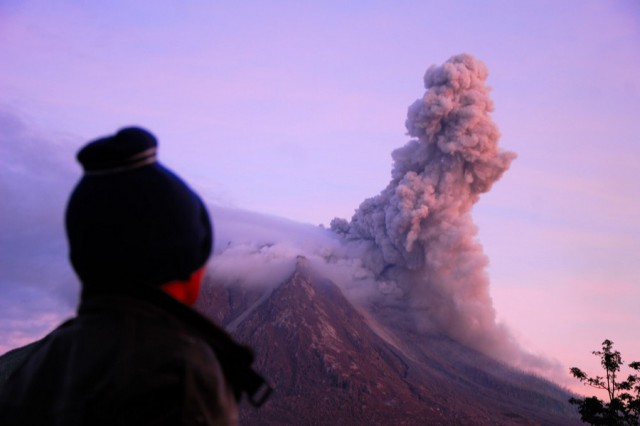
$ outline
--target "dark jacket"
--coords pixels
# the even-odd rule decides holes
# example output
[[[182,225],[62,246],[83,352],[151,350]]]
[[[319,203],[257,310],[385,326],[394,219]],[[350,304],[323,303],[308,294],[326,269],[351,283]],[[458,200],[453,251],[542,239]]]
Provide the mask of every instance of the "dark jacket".
[[[253,357],[250,350],[233,342],[226,333],[188,307],[156,289],[137,289],[129,292],[95,295],[80,304],[77,317],[63,324],[34,346],[25,360],[10,376],[0,391],[0,424],[5,425],[226,425],[237,423],[237,401],[244,391],[252,395],[265,383],[250,367]]]

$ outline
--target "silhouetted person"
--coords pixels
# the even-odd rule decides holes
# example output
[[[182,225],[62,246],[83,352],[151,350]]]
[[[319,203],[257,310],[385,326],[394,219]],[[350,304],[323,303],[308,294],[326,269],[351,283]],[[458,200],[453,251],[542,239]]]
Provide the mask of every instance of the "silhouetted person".
[[[85,172],[70,197],[66,213],[66,226],[71,262],[82,284],[81,300],[76,317],[66,322],[33,346],[0,390],[0,425],[224,425],[237,423],[237,402],[245,392],[256,406],[262,402],[260,392],[268,389],[261,377],[251,369],[254,354],[247,348],[237,344],[223,331],[189,307],[197,298],[206,262],[212,250],[213,234],[208,213],[200,198],[178,177],[156,161],[157,142],[153,135],[141,128],[126,128],[114,135],[91,142],[77,154]]]

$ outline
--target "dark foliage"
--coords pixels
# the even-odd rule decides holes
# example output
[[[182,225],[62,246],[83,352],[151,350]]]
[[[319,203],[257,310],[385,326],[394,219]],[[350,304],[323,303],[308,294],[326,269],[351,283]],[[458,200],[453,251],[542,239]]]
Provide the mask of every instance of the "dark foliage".
[[[609,401],[608,403],[594,396],[583,398],[571,398],[569,402],[577,406],[582,419],[586,423],[594,425],[621,425],[636,426],[640,425],[640,376],[636,374],[629,374],[625,380],[619,381],[620,369],[624,364],[619,351],[613,350],[613,341],[605,340],[602,344],[602,350],[592,352],[601,359],[601,364],[605,372],[605,376],[599,376],[591,377],[578,368],[574,367],[570,369],[571,374],[586,385],[607,391]],[[631,369],[640,372],[640,362],[635,361],[628,364]]]

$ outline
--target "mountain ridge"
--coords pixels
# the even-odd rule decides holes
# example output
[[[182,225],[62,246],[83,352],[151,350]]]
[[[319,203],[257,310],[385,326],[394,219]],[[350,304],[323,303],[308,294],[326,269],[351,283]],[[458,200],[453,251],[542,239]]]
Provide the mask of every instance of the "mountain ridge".
[[[274,425],[279,424],[339,425],[390,424],[398,425],[451,424],[479,425],[552,424],[564,425],[580,424],[568,402],[569,394],[550,382],[525,374],[464,346],[441,334],[428,334],[406,327],[383,323],[390,308],[379,308],[385,315],[371,309],[364,314],[348,300],[337,285],[313,271],[304,257],[298,257],[293,275],[274,288],[244,288],[239,285],[224,286],[206,283],[199,309],[208,316],[222,324],[241,342],[251,345],[257,353],[255,367],[274,383],[276,390],[270,402],[259,410],[244,407],[241,411],[242,424]],[[378,322],[373,328],[370,320]]]

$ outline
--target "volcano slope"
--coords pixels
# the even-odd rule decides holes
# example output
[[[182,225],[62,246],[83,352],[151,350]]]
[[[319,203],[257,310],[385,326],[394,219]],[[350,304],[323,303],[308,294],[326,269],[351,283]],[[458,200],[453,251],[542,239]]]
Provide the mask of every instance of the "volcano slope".
[[[242,424],[259,425],[417,425],[434,424],[487,425],[562,425],[581,424],[567,401],[570,395],[552,383],[518,371],[467,347],[441,334],[420,332],[403,314],[401,307],[371,304],[366,312],[352,304],[335,284],[311,271],[304,258],[299,257],[294,274],[274,289],[244,288],[238,285],[226,286],[205,283],[199,305],[201,311],[224,326],[238,339],[256,349],[256,368],[272,381],[275,391],[268,403],[257,411],[245,404],[241,410]]]

